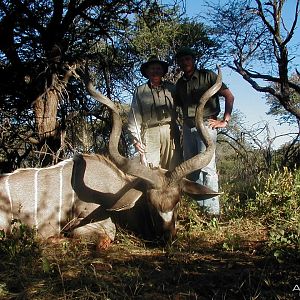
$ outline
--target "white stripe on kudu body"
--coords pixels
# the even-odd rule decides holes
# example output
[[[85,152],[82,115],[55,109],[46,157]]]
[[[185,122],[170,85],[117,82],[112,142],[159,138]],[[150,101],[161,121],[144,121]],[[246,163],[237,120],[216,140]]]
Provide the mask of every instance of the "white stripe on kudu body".
[[[38,206],[39,198],[38,200],[39,195],[38,188],[38,175],[40,170],[36,170],[35,172],[34,181],[34,205],[34,217],[36,229],[38,229],[38,215],[37,217],[38,211]]]
[[[12,220],[14,218],[13,211],[13,205],[11,195],[10,193],[9,178],[10,175],[7,175],[5,179],[5,190],[8,197],[11,209],[11,216]]]
[[[61,221],[62,213],[63,197],[63,173],[64,165],[62,165],[60,169],[59,176],[59,204],[58,221],[59,231],[61,231]]]

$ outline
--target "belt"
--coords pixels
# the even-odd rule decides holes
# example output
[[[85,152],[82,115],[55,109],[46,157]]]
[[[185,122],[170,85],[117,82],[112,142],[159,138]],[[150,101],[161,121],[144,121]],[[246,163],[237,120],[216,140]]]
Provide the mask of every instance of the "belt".
[[[158,122],[158,123],[147,125],[149,124],[144,125],[144,128],[146,128],[144,129],[157,127],[165,125],[169,125],[172,123],[170,122]]]
[[[184,119],[184,124],[188,126],[190,128],[192,128],[196,126],[195,123],[195,118],[188,117]],[[204,121],[208,121],[206,120],[211,119],[217,120],[217,115],[210,115],[212,116],[208,116],[204,117]]]

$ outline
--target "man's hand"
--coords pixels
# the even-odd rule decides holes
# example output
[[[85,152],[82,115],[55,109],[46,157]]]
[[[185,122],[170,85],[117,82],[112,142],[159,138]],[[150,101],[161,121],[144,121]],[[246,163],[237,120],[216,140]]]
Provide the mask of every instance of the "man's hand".
[[[134,146],[136,150],[137,151],[141,154],[144,154],[145,152],[145,145],[143,143],[137,142],[134,144]]]
[[[140,156],[140,160],[141,164],[146,166],[148,165],[147,162],[145,154],[145,146],[144,144],[137,141],[135,141],[134,146],[136,151],[139,152]]]
[[[218,120],[212,119],[208,119],[208,123],[209,127],[214,128],[212,129],[223,128],[227,127],[228,123],[228,121],[224,120]]]

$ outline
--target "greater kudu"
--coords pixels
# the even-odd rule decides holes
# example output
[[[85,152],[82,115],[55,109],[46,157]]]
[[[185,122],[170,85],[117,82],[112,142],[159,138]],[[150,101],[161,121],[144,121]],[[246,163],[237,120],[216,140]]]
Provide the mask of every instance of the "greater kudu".
[[[115,234],[115,222],[120,224],[149,240],[162,239],[166,241],[175,234],[176,210],[182,192],[208,198],[218,193],[185,178],[188,174],[205,166],[210,161],[214,151],[214,146],[203,124],[203,109],[205,104],[211,96],[217,92],[222,84],[220,68],[217,81],[201,98],[196,113],[196,126],[206,145],[206,152],[198,155],[182,163],[171,172],[160,168],[152,169],[121,155],[118,150],[119,139],[121,134],[122,122],[117,109],[113,102],[95,89],[90,80],[86,80],[86,86],[91,96],[111,109],[113,116],[113,125],[110,137],[109,146],[110,159],[100,155],[76,155],[71,159],[66,160],[47,168],[36,168],[19,169],[12,173],[0,175],[0,228],[9,231],[12,219],[19,219],[26,224],[36,227],[41,236],[45,238],[59,234],[63,231],[90,238],[95,238],[97,243],[104,235],[113,241]]]

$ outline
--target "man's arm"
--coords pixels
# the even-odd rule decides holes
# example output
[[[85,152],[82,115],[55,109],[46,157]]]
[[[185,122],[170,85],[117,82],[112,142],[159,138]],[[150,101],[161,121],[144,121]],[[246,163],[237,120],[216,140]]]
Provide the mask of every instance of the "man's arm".
[[[209,126],[215,129],[218,128],[225,128],[228,124],[231,118],[231,115],[233,107],[234,100],[234,96],[231,91],[227,88],[219,91],[219,95],[224,97],[225,99],[225,110],[224,115],[222,120],[218,120],[210,119],[208,120],[209,124]]]
[[[219,94],[225,98],[225,110],[223,118],[223,122],[224,120],[227,124],[230,121],[231,117],[231,115],[233,107],[234,100],[234,96],[230,90],[228,89],[224,89],[219,92]]]

